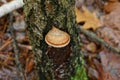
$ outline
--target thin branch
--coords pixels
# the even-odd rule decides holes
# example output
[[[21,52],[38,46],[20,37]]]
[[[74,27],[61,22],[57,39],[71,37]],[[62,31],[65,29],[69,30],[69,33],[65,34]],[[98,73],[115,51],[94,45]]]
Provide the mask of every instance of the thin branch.
[[[32,50],[32,46],[30,45],[18,44],[19,47],[26,48],[30,50]]]
[[[93,41],[97,42],[110,50],[116,53],[119,53],[120,55],[120,49],[114,47],[106,42],[102,39],[100,38],[95,34],[94,33],[87,30],[85,30],[81,28],[80,29],[81,33],[82,33],[88,37]],[[80,27],[79,25],[78,27]]]
[[[8,39],[5,44],[4,44],[0,47],[0,51],[1,51],[13,41],[10,39]]]
[[[19,55],[20,55],[17,42],[16,41],[13,27],[13,14],[11,12],[10,16],[9,25],[9,27],[8,27],[11,33],[12,39],[13,37],[12,45],[14,50],[15,56],[16,67],[18,71],[18,77],[22,78],[21,80],[26,80],[26,78],[24,74],[24,72],[22,68],[22,66],[19,60]],[[20,73],[21,73],[21,74],[20,75]],[[20,77],[20,76],[21,76],[22,77]]]
[[[23,7],[24,3],[23,4],[23,0],[14,0],[10,2],[2,5],[0,8],[0,17],[1,17],[13,11],[14,10],[18,9],[19,8]]]

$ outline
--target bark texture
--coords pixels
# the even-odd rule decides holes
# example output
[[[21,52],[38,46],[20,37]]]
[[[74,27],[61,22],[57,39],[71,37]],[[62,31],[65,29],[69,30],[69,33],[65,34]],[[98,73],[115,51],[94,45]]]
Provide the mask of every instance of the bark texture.
[[[35,56],[36,66],[37,66],[40,77],[39,80],[53,80],[54,74],[52,74],[52,70],[51,69],[52,65],[52,61],[50,59],[49,61],[48,55],[45,54],[48,48],[48,45],[46,44],[44,39],[47,32],[54,26],[69,33],[71,37],[71,40],[70,45],[72,50],[74,54],[71,58],[70,56],[70,63],[71,71],[75,71],[76,73],[76,68],[83,64],[79,61],[83,59],[80,57],[81,53],[80,43],[79,36],[79,28],[75,27],[77,26],[76,23],[74,9],[75,1],[73,0],[24,0],[25,3],[24,10],[26,16],[26,20],[28,27],[27,27],[29,34],[30,40],[33,47],[33,49]],[[69,78],[68,80],[70,80]]]

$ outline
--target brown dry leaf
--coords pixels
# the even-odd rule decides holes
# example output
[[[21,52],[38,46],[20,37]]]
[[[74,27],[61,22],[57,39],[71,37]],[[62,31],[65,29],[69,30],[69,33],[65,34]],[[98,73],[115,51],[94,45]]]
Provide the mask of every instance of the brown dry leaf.
[[[104,70],[104,71],[110,76],[105,79],[106,80],[119,80],[120,78],[120,63],[119,65],[120,61],[120,55],[119,54],[115,54],[107,51],[108,50],[105,50],[100,52],[100,57],[102,65]]]
[[[109,0],[107,1],[116,2],[117,1],[118,2],[120,0]]]
[[[27,58],[26,63],[25,72],[28,73],[34,68],[34,61],[32,59],[28,60]]]
[[[7,0],[7,2],[14,1],[12,0]]]
[[[115,29],[113,29],[109,27],[105,27],[103,28],[98,31],[96,31],[100,33],[100,37],[101,37],[108,43],[117,47],[119,47],[120,41],[120,31]]]
[[[101,19],[102,25],[111,27],[112,28],[118,30],[120,30],[120,9],[117,9],[113,11],[109,14],[102,16],[101,15]],[[119,7],[120,7],[120,6],[119,5]]]
[[[88,76],[93,79],[89,79],[91,80],[95,80],[98,79],[99,75],[97,70],[93,68],[89,67],[88,68]],[[102,80],[102,79],[101,78],[101,80]]]
[[[85,6],[82,6],[83,12],[82,12],[77,8],[75,6],[76,19],[77,23],[84,22],[85,22],[85,23],[82,28],[84,29],[88,29],[93,28],[91,29],[96,30],[99,26],[100,28],[100,23],[94,11],[92,14]]]
[[[98,75],[97,80],[107,80],[107,76],[105,71],[104,70],[102,64],[97,60],[95,59],[93,60],[96,67],[97,73],[98,71]]]
[[[93,53],[97,50],[97,47],[95,43],[92,42],[88,44],[86,48],[87,48],[87,50]]]
[[[105,3],[104,8],[105,12],[109,13],[117,9],[119,9],[120,5],[119,1],[118,0],[115,0],[111,1],[107,1],[109,2]]]
[[[112,28],[118,30],[120,30],[120,8],[119,10],[120,6],[120,2],[116,2],[114,3],[110,3],[107,8],[109,11],[109,8],[111,12],[109,14],[102,16],[101,17],[101,21],[102,25],[111,27]]]
[[[3,2],[0,1],[0,6],[3,5]]]

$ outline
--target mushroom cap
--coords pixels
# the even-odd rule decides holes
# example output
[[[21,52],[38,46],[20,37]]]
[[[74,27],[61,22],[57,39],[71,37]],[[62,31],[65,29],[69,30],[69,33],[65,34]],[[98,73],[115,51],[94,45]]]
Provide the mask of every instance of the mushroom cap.
[[[63,47],[69,44],[70,40],[70,38],[69,34],[63,31],[58,29],[59,28],[53,27],[47,34],[45,37],[45,40],[48,45],[59,48]]]

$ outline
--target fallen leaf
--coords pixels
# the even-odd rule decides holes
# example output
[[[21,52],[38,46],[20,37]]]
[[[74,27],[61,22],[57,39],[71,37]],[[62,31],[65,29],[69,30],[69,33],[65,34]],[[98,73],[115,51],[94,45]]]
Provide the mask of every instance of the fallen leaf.
[[[108,14],[103,16],[101,16],[101,22],[103,26],[108,26],[114,29],[119,30],[120,30],[120,9],[117,9]],[[119,5],[119,7],[120,7],[120,6]]]
[[[25,72],[28,73],[34,68],[34,62],[31,58],[30,60],[26,60]]]
[[[94,69],[90,67],[88,69],[88,76],[91,78],[95,77],[95,79],[93,80],[98,79],[99,75],[96,69]]]
[[[93,53],[97,50],[97,47],[95,43],[92,42],[88,44],[86,48],[87,48],[87,50]]]
[[[77,23],[84,22],[85,22],[85,23],[82,28],[84,29],[88,29],[93,28],[91,29],[96,30],[99,26],[100,28],[100,23],[94,11],[92,14],[85,6],[82,6],[83,12],[81,11],[76,7],[75,6],[76,19]]]
[[[77,8],[81,8],[81,7],[84,3],[86,1],[82,0],[76,0],[75,5]]]
[[[117,1],[118,2],[120,0],[109,0],[107,1],[116,2]]]
[[[106,12],[110,12],[110,13],[103,16],[101,16],[100,21],[101,19],[101,24],[104,26],[108,26],[114,29],[119,30],[120,30],[120,8],[119,10],[120,6],[120,2],[116,2],[112,3],[108,3],[108,6],[107,4],[105,9],[109,11]]]
[[[104,9],[106,13],[109,13],[116,10],[117,8],[118,10],[120,6],[120,2],[117,0],[118,1],[113,0],[115,1],[108,1],[106,4],[105,2]]]
[[[104,70],[102,64],[101,66],[101,62],[100,64],[99,61],[95,59],[93,60],[95,65],[95,66],[98,73],[98,77],[97,80],[107,80],[107,76],[105,71]]]
[[[108,26],[104,27],[96,32],[99,32],[100,33],[99,37],[101,37],[108,43],[117,47],[119,47],[120,41],[120,31],[117,29],[113,29],[110,27],[106,27]]]
[[[105,51],[101,51],[99,54],[101,61],[101,63],[105,72],[110,76],[106,79],[104,80],[119,80],[120,78],[119,73],[120,75],[120,70],[119,72],[120,68],[120,63],[119,65],[120,61],[120,55],[119,54],[115,54],[107,51],[108,50],[103,50]]]

